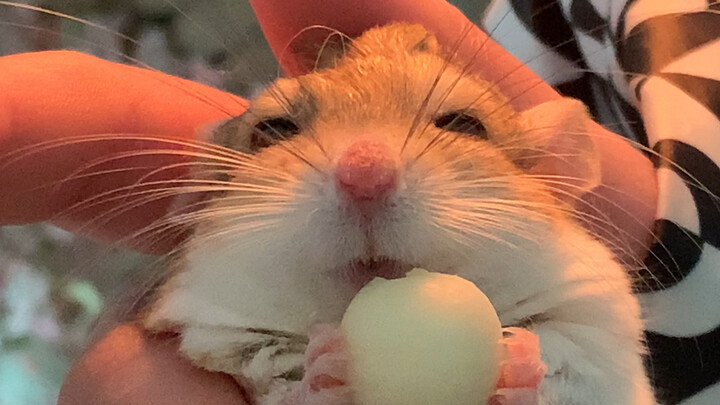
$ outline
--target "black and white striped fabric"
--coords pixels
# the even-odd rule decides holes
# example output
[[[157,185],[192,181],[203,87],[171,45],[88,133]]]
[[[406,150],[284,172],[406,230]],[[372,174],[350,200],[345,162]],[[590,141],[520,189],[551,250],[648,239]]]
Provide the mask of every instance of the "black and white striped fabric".
[[[646,336],[651,352],[648,361],[649,372],[655,383],[662,403],[688,405],[720,405],[720,198],[720,28],[720,3],[712,0],[494,0],[485,17],[484,26],[497,41],[562,93],[584,100],[597,120],[612,130],[652,149],[656,153],[648,153],[657,170],[660,197],[655,226],[659,241],[655,243],[636,284],[647,320]]]

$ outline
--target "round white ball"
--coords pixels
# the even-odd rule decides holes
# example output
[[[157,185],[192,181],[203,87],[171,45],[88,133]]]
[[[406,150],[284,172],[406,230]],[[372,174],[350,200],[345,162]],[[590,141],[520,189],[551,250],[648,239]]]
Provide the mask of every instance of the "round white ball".
[[[342,322],[342,329],[347,339],[351,358],[350,383],[355,393],[355,402],[360,405],[474,405],[485,404],[492,393],[499,372],[501,325],[496,313],[487,297],[472,283],[460,277],[414,269],[404,278],[395,280],[375,279],[359,292],[347,309]]]

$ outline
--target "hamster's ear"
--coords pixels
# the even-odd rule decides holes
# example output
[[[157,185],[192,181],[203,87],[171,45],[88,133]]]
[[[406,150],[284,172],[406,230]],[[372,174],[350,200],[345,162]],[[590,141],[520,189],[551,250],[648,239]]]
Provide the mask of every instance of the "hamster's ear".
[[[338,32],[331,33],[316,47],[315,54],[314,66],[311,66],[312,70],[316,71],[334,68],[342,58],[348,54],[352,46],[352,40],[348,37]]]
[[[288,46],[288,50],[293,53],[298,62],[305,66],[307,71],[314,71],[334,68],[343,57],[361,57],[365,55],[383,55],[391,57],[395,57],[399,51],[405,51],[409,53],[430,53],[439,54],[441,50],[437,40],[422,25],[402,23],[393,23],[386,25],[372,28],[366,31],[356,38],[351,38],[345,34],[322,27],[317,27],[302,33]]]
[[[599,185],[601,180],[600,160],[595,141],[589,130],[591,126],[591,119],[584,104],[578,100],[570,98],[561,98],[535,106],[521,114],[529,127],[524,140],[532,145],[532,149],[519,164],[530,174],[546,176],[549,185],[557,191],[557,196],[563,199],[571,200],[584,194]]]
[[[425,53],[440,54],[440,47],[435,37],[421,25],[404,23],[393,23],[381,27],[377,27],[367,31],[353,42],[353,50],[359,54],[384,55],[390,57],[397,55],[402,50],[410,54]]]

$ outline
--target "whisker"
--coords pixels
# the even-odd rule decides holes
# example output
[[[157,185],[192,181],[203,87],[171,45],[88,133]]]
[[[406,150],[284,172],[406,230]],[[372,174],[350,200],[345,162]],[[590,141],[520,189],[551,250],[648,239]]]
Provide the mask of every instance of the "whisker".
[[[682,180],[687,184],[704,192],[715,201],[720,200],[720,197],[702,183],[686,169],[681,166],[669,158],[638,142],[624,138],[623,137],[622,140],[627,142],[637,149],[638,149],[647,154],[655,157],[677,170],[689,178],[691,182]],[[582,132],[564,131],[563,134],[570,136],[574,135],[583,136],[589,136],[598,138],[603,137],[618,140],[618,135],[612,133],[592,132]]]
[[[189,141],[146,135],[110,133],[112,134],[96,134],[75,136],[67,138],[55,139],[32,144],[27,146],[16,149],[2,156],[3,163],[0,167],[0,172],[20,159],[55,148],[93,142],[117,142],[140,141],[165,143],[171,145],[195,148],[208,152],[212,152],[219,156],[226,158],[236,158],[238,163],[243,158],[250,155],[217,145],[198,141]]]
[[[566,208],[564,204],[559,204],[555,207],[544,203],[536,203],[524,201],[516,201],[498,200],[494,203],[517,205],[525,207],[536,208],[548,207],[555,211],[562,212],[583,222],[591,219],[610,226],[619,234],[629,240],[642,244],[645,243],[612,222],[603,212],[576,196],[557,186],[581,189],[582,188],[568,182],[579,179],[568,176],[538,175],[523,175],[496,176],[468,181],[459,181],[452,179],[445,180],[441,178],[436,182],[441,188],[434,193],[429,193],[425,198],[442,200],[458,193],[465,193],[470,194],[475,193],[479,190],[488,190],[494,187],[505,188],[511,185],[513,179],[520,177],[530,178],[541,181],[548,188],[558,194],[562,194],[588,207],[598,215],[578,212],[570,207]],[[625,252],[630,260],[635,264],[645,268],[644,264],[638,260],[616,241],[605,238],[600,235],[595,235],[620,252]],[[482,199],[467,199],[463,205],[475,209],[475,207],[487,207],[491,205]],[[598,195],[602,200],[628,215],[631,214],[616,202],[609,200],[605,197]],[[663,248],[667,249],[649,227],[643,226]],[[530,216],[537,217],[538,213],[532,212]],[[649,253],[655,257],[654,252]]]
[[[56,221],[63,217],[68,217],[81,210],[86,210],[100,205],[137,197],[148,195],[152,197],[153,201],[170,196],[181,194],[195,193],[228,192],[249,192],[267,197],[272,196],[289,196],[294,195],[280,188],[260,185],[238,184],[230,182],[203,180],[185,179],[181,180],[168,180],[149,182],[121,187],[95,195],[71,206],[55,215],[50,221]],[[136,190],[140,186],[148,187],[157,186],[163,186],[176,184],[172,187],[154,188],[147,190]],[[122,206],[114,209],[125,209],[129,206]]]
[[[445,59],[439,71],[431,85],[426,96],[421,103],[408,131],[408,133],[401,148],[401,154],[407,146],[407,144],[415,131],[427,109],[431,98],[441,79],[446,70],[450,67],[452,63],[451,61],[455,56],[459,50],[462,43],[468,36],[474,26],[471,22],[467,25],[451,50],[450,56]]]

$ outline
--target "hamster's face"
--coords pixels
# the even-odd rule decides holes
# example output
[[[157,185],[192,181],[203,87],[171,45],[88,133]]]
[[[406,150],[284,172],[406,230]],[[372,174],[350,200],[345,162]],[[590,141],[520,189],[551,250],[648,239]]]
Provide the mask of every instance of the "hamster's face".
[[[355,292],[374,277],[398,277],[414,267],[462,275],[482,284],[485,291],[510,282],[515,262],[507,257],[536,252],[564,211],[544,185],[531,174],[552,132],[537,121],[515,111],[491,85],[470,75],[462,64],[450,63],[442,56],[434,39],[418,26],[399,25],[368,31],[334,67],[293,79],[280,79],[254,100],[249,110],[216,132],[214,142],[239,152],[238,158],[230,158],[219,180],[224,185],[207,209],[188,251],[188,264],[194,282],[211,276],[223,281],[212,287],[215,306],[249,306],[248,302],[297,312],[298,318],[325,321],[338,319]],[[566,102],[544,109],[545,115],[568,106]],[[222,294],[250,296],[240,303]],[[256,291],[277,296],[270,300]]]

